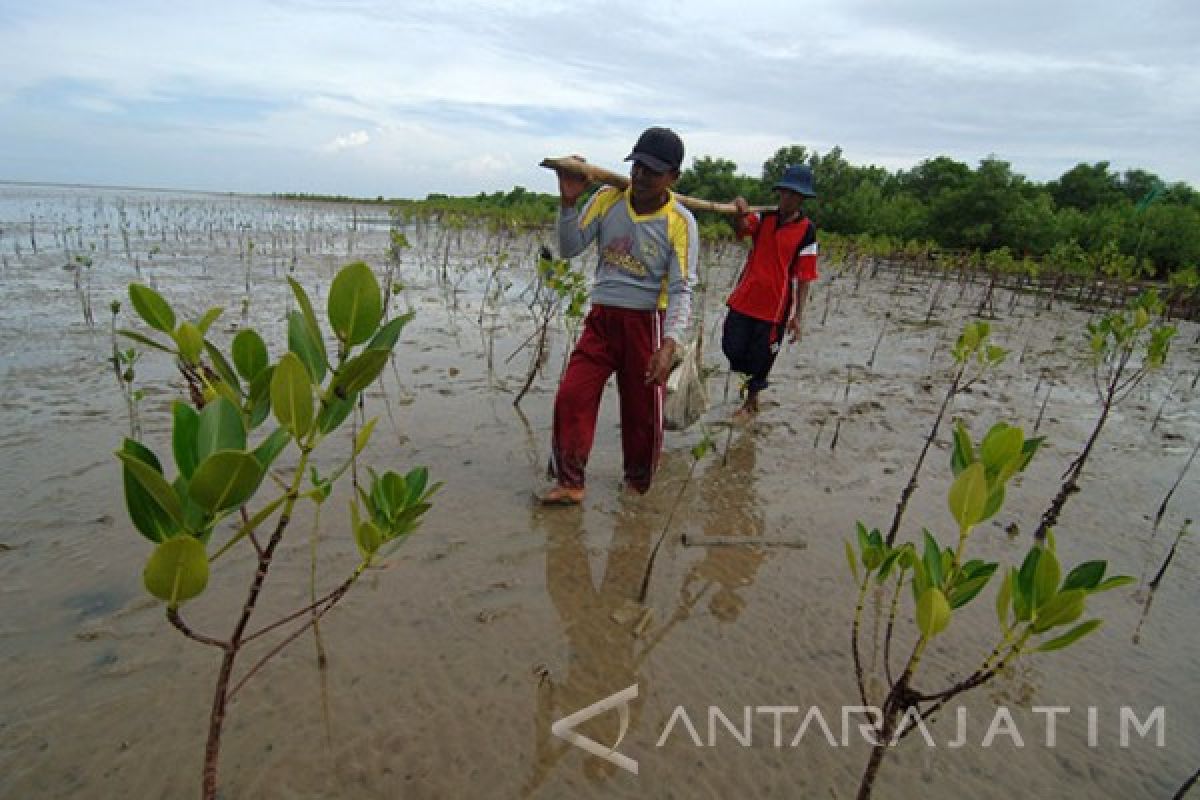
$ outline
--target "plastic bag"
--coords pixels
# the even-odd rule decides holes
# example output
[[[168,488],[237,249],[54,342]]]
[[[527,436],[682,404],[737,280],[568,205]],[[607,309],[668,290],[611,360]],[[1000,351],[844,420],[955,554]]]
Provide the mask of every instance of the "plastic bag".
[[[664,424],[666,429],[676,431],[686,429],[702,416],[706,410],[708,401],[706,385],[703,379],[701,360],[701,350],[698,339],[693,339],[690,343],[683,345],[679,352],[680,359],[670,374],[666,383],[667,394],[664,406]]]

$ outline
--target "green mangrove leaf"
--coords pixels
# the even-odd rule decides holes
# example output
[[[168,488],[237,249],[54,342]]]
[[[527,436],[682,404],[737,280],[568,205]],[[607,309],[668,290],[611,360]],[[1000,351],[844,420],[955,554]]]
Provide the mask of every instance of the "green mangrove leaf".
[[[216,388],[236,406],[241,406],[241,385],[236,373],[220,350],[207,339],[204,342],[204,348],[224,386],[219,383]]]
[[[189,479],[200,459],[197,446],[200,422],[200,415],[189,405],[177,400],[172,403],[173,422],[172,437],[172,446],[175,462],[180,474]]]
[[[947,599],[952,609],[957,609],[974,599],[987,584],[992,576],[995,566],[993,564],[993,571],[989,571],[957,583],[950,591]]]
[[[220,307],[214,307],[207,310],[203,316],[197,321],[196,326],[202,336],[206,335],[213,322],[220,317],[224,309]]]
[[[930,587],[923,592],[917,602],[916,614],[918,627],[924,637],[931,638],[941,633],[949,624],[951,617],[951,610],[946,598],[940,589],[936,587]]]
[[[1061,636],[1042,643],[1033,652],[1047,652],[1064,648],[1072,644],[1100,627],[1104,622],[1099,619],[1094,619],[1082,623]]]
[[[1087,592],[1079,589],[1075,589],[1056,594],[1038,612],[1034,621],[1033,628],[1034,633],[1042,633],[1052,628],[1072,623],[1083,614]]]
[[[1022,447],[1022,453],[1023,457],[1017,471],[1024,471],[1040,447],[1044,442],[1046,437],[1037,437],[1025,440]]]
[[[367,345],[367,349],[392,351],[396,344],[403,329],[415,316],[415,312],[409,312],[389,321],[380,328]]]
[[[1006,495],[1006,490],[1004,482],[997,482],[990,490],[987,497],[987,501],[983,510],[980,521],[982,522],[992,518],[1000,510],[1004,503]]]
[[[1056,555],[1053,550],[1045,549],[1038,561],[1033,582],[1033,603],[1035,610],[1041,610],[1055,597],[1061,577],[1061,569]]]
[[[953,446],[951,463],[953,473],[956,477],[968,466],[975,461],[972,443],[969,434],[960,418],[956,423],[953,430]]]
[[[131,520],[138,531],[152,542],[160,542],[177,534],[182,526],[182,511],[173,516],[150,490],[146,488],[122,458],[123,466],[122,470],[125,500]],[[158,487],[164,493],[165,503],[173,499],[178,503],[178,498],[170,489],[162,475],[161,465],[154,453],[135,440],[126,438],[123,443],[122,450],[117,454],[120,459],[122,454],[140,463],[150,472],[156,474],[165,488]]]
[[[868,532],[864,524],[860,521],[856,521],[856,534],[860,553],[864,555],[871,545]]]
[[[390,523],[406,506],[408,497],[408,488],[405,479],[395,472],[388,470],[374,486],[378,491],[374,498],[376,502],[375,508],[380,515],[380,522]]]
[[[116,332],[120,335],[133,340],[139,343],[167,353],[174,353],[170,348],[138,332],[127,329],[120,329]]]
[[[320,344],[321,354],[324,360],[325,353],[323,336],[311,302],[307,293],[301,285],[292,278],[288,277],[288,282],[292,290],[302,314],[304,325],[312,341]]]
[[[270,399],[270,387],[275,368],[274,366],[268,366],[257,374],[249,386],[247,394],[246,407],[247,424],[249,429],[254,429],[260,426],[270,413],[271,406]]]
[[[265,472],[291,440],[291,436],[285,428],[279,426],[253,451],[253,455]]]
[[[129,286],[130,298],[135,309],[141,317],[151,328],[170,335],[174,331],[176,317],[169,303],[155,290],[143,284],[134,283]]]
[[[1106,591],[1128,585],[1134,583],[1135,579],[1131,576],[1113,576],[1098,584],[1091,592],[1096,593]]]
[[[856,554],[852,545],[848,540],[844,541],[846,555],[848,564],[853,577],[856,583],[861,583]]]
[[[319,385],[324,382],[328,367],[327,358],[323,340],[319,338],[315,338],[309,330],[303,314],[293,311],[288,316],[288,344],[290,352],[297,355],[308,371],[311,383]]]
[[[365,520],[355,527],[355,540],[361,553],[365,559],[369,559],[378,551],[384,540],[382,533],[378,526],[372,520]]]
[[[1062,586],[1063,591],[1074,589],[1092,590],[1097,587],[1103,577],[1107,567],[1107,562],[1095,560],[1082,563],[1074,568],[1067,576]]]
[[[270,387],[271,405],[277,420],[298,440],[304,437],[312,427],[313,419],[313,390],[308,369],[294,352],[286,353],[276,367],[273,374]]]
[[[1024,438],[1022,429],[998,422],[988,433],[981,444],[980,457],[986,469],[988,478],[992,480],[999,478],[1004,480],[1015,471],[1021,460]]]
[[[1027,621],[1032,618],[1034,607],[1034,578],[1040,558],[1045,551],[1040,547],[1034,545],[1030,549],[1019,570],[1014,586],[1014,612],[1018,621]]]
[[[189,480],[182,475],[178,475],[172,485],[182,504],[184,523],[184,529],[201,541],[206,543],[211,534],[213,515],[194,502],[189,495]]]
[[[185,535],[175,537],[159,544],[149,558],[143,573],[144,585],[152,595],[168,603],[169,607],[176,608],[179,604],[197,596],[206,589],[209,573],[209,568],[205,547],[201,542],[192,536]]]
[[[338,428],[348,417],[353,409],[357,398],[356,394],[340,399],[335,399],[331,402],[323,402],[317,420],[318,428],[323,435],[327,435]]]
[[[188,486],[189,496],[202,508],[211,513],[238,507],[248,500],[256,491],[264,473],[263,467],[253,455],[242,451],[224,450],[214,453],[201,462]]]
[[[950,510],[961,530],[966,530],[981,522],[987,504],[989,492],[985,468],[981,462],[975,462],[963,470],[956,479],[949,492],[948,499]]]
[[[362,261],[349,264],[342,268],[331,285],[327,307],[330,324],[338,338],[350,346],[366,342],[376,330],[382,315],[382,301],[379,285],[371,268]]]
[[[408,472],[405,477],[405,481],[407,488],[406,504],[410,505],[418,502],[423,498],[428,481],[428,470],[424,465],[413,469]]]
[[[910,586],[912,593],[914,604],[918,600],[925,590],[931,586],[924,559],[917,559],[914,554],[912,569],[913,569],[913,576]]]
[[[178,347],[179,353],[184,362],[190,364],[196,364],[203,349],[203,336],[196,326],[189,322],[182,322],[172,335]]]
[[[241,413],[237,407],[226,398],[221,396],[208,403],[199,414],[199,422],[196,440],[197,462],[201,462],[213,453],[223,450],[243,450],[246,446],[246,433]]]
[[[254,329],[243,329],[234,337],[231,348],[234,364],[239,374],[247,381],[252,383],[255,377],[269,365],[269,356],[267,348],[260,335]]]
[[[931,587],[939,588],[943,585],[944,577],[942,566],[941,548],[927,529],[923,529],[923,539],[924,543],[923,562],[925,573]]]
[[[346,362],[338,372],[331,385],[331,391],[339,400],[349,397],[366,388],[375,381],[386,365],[390,355],[389,351],[367,349]]]
[[[1002,629],[1007,631],[1009,627],[1008,620],[1008,611],[1011,604],[1015,573],[1015,569],[1011,568],[1005,571],[1005,576],[995,602],[995,607],[998,621]]]
[[[883,584],[887,579],[900,556],[901,552],[901,548],[891,548],[884,557],[878,571],[877,580],[879,584]]]
[[[378,419],[376,416],[367,421],[361,430],[359,430],[355,437],[354,451],[354,455],[361,454],[369,442]]]
[[[129,475],[145,492],[145,497],[154,503],[175,525],[176,529],[183,527],[184,520],[181,502],[174,490],[161,473],[160,469],[142,460],[140,453],[122,450],[115,453],[124,465]],[[130,440],[126,440],[125,447],[128,449]]]

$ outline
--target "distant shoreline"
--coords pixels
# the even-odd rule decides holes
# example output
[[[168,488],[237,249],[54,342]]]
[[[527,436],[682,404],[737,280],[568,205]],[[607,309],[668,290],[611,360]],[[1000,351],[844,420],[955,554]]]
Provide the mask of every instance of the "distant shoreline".
[[[0,179],[0,186],[40,187],[74,189],[94,189],[124,191],[137,191],[176,194],[188,194],[221,197],[235,197],[265,199],[282,199],[305,202],[322,202],[355,203],[378,205],[398,202],[396,198],[385,199],[348,197],[308,193],[288,192],[261,193],[156,187],[111,185],[84,183],[69,183],[49,181],[31,181]]]

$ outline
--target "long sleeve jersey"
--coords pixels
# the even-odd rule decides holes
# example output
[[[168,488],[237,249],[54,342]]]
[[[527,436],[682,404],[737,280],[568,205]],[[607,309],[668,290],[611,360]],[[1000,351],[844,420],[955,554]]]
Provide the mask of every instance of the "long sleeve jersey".
[[[698,256],[698,229],[694,217],[672,194],[661,210],[639,216],[632,207],[628,192],[605,186],[597,191],[580,212],[577,208],[560,208],[557,226],[561,255],[566,258],[575,257],[596,239],[599,255],[591,297],[591,303],[640,310],[665,309],[664,335],[681,343],[690,321],[692,282]]]

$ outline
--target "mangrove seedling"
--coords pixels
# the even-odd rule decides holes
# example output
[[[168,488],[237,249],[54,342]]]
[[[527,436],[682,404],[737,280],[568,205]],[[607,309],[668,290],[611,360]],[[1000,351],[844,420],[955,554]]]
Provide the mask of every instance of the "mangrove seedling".
[[[957,427],[950,464],[955,477],[947,496],[949,509],[959,531],[955,547],[943,547],[929,530],[924,531],[921,552],[910,542],[896,547],[887,545],[877,529],[869,532],[861,521],[857,525],[858,548],[845,542],[848,565],[859,586],[852,638],[852,650],[860,700],[871,716],[872,750],[858,789],[858,800],[869,799],[884,756],[901,738],[918,729],[928,738],[925,723],[953,697],[987,683],[1022,656],[1066,648],[1103,624],[1099,618],[1078,623],[1090,595],[1133,582],[1127,575],[1104,578],[1108,563],[1098,560],[1083,562],[1063,576],[1053,537],[1033,543],[1019,568],[1000,569],[999,563],[967,558],[967,545],[974,530],[1001,510],[1008,481],[1028,465],[1041,441],[1025,438],[1021,429],[1001,422],[992,427],[977,447],[961,425]],[[932,640],[946,631],[958,610],[976,598],[999,570],[1003,577],[995,604],[999,628],[997,644],[968,677],[944,689],[929,692],[915,687],[922,657]],[[869,700],[857,641],[865,595],[872,582],[882,587],[893,581],[891,609],[884,641],[883,671],[887,688],[882,703],[874,707]],[[902,587],[910,586],[917,639],[899,674],[892,670],[890,654]]]
[[[1176,328],[1161,321],[1164,306],[1156,291],[1150,289],[1132,300],[1127,309],[1110,313],[1099,320],[1087,323],[1086,329],[1093,361],[1093,383],[1102,410],[1082,451],[1066,469],[1060,488],[1043,515],[1035,534],[1038,543],[1044,540],[1048,530],[1056,525],[1062,510],[1070,496],[1080,490],[1079,483],[1082,472],[1112,410],[1126,398],[1149,373],[1161,367],[1165,361]]]
[[[572,269],[569,260],[555,259],[547,248],[542,247],[537,264],[538,280],[531,306],[537,327],[534,333],[517,352],[530,342],[536,340],[536,344],[524,385],[512,402],[517,407],[528,391],[545,358],[549,328],[560,309],[571,335],[566,349],[568,353],[573,345],[574,333],[583,316],[588,296],[586,276]]]
[[[917,488],[919,474],[926,456],[937,436],[940,425],[953,398],[970,387],[984,376],[991,369],[1003,362],[1009,351],[989,343],[990,327],[987,322],[980,321],[966,324],[952,351],[956,371],[916,461],[908,482],[902,492],[885,540],[888,547],[893,545],[909,500]]]
[[[130,428],[130,439],[141,440],[141,428],[139,414],[139,405],[143,395],[142,390],[133,389],[136,376],[135,366],[142,353],[134,348],[119,349],[116,325],[121,306],[120,301],[114,300],[109,304],[112,317],[110,328],[111,346],[110,362],[113,367],[118,386],[125,404]]]
[[[227,355],[206,337],[222,310],[214,307],[197,320],[179,320],[169,302],[148,286],[132,284],[129,291],[134,308],[153,333],[121,332],[140,343],[173,356],[188,383],[191,402],[175,401],[173,406],[169,460],[130,437],[116,454],[122,463],[126,504],[133,526],[154,545],[142,575],[147,591],[164,603],[166,619],[187,638],[220,651],[221,661],[215,684],[203,761],[202,786],[205,800],[216,798],[219,753],[227,707],[239,690],[274,656],[318,622],[342,598],[368,568],[376,565],[416,529],[439,485],[430,485],[426,468],[372,475],[370,485],[359,489],[350,504],[350,528],[360,555],[359,564],[341,582],[302,608],[252,630],[251,623],[278,549],[301,502],[320,504],[369,443],[375,419],[355,434],[350,454],[327,478],[304,484],[315,454],[351,414],[359,395],[380,375],[409,316],[382,323],[383,304],[379,285],[369,266],[358,262],[341,269],[328,292],[328,321],[336,342],[336,355],[327,354],[325,338],[304,288],[289,278],[299,309],[288,314],[288,350],[273,362],[261,335],[250,327],[237,332]],[[225,637],[196,631],[183,619],[182,606],[205,592],[211,568],[223,557],[249,559],[251,577],[240,612]],[[234,670],[247,645],[270,634],[279,640],[235,679]],[[277,476],[270,468],[288,450],[295,466]],[[223,544],[214,540],[227,520],[238,525]],[[166,461],[174,462],[175,477],[169,479]],[[265,540],[258,535],[265,526],[272,530]]]

